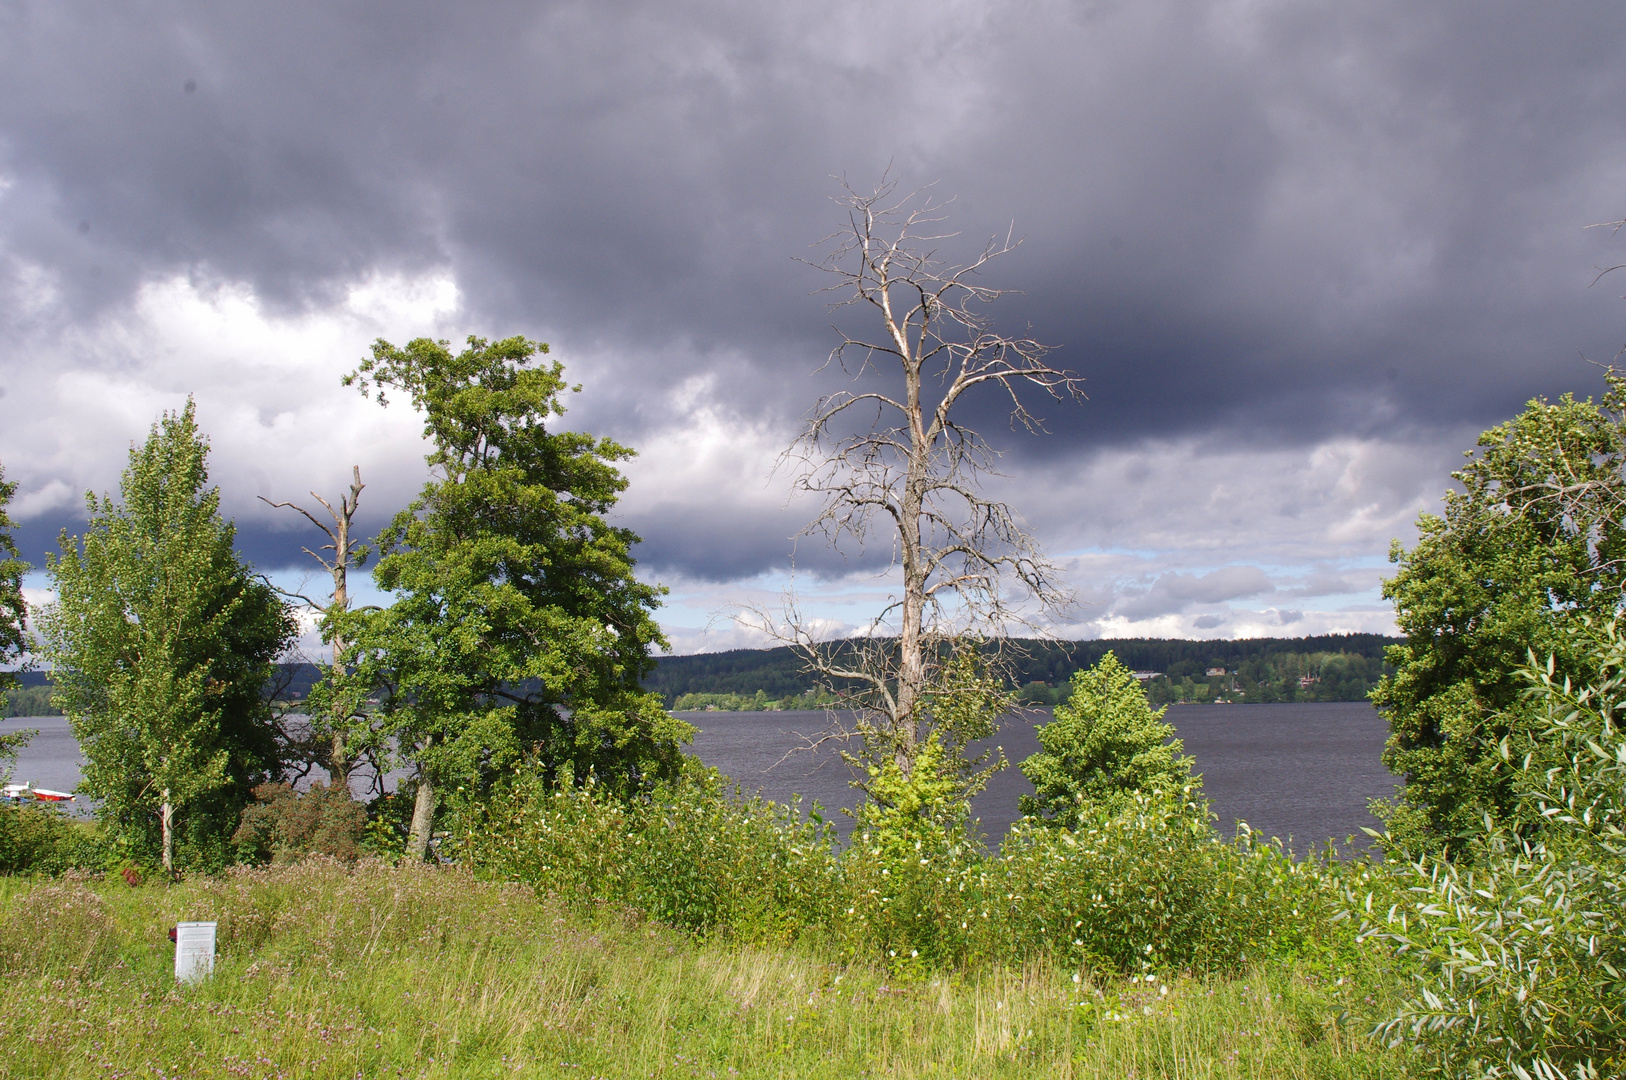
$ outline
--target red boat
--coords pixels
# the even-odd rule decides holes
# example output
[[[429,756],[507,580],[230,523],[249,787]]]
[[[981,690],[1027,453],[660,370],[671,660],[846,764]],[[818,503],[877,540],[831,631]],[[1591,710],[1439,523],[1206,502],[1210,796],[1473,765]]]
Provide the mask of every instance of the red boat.
[[[48,802],[63,802],[74,801],[74,794],[49,789],[33,788],[27,783],[12,783],[0,788],[0,797],[16,801],[31,796],[38,800]]]

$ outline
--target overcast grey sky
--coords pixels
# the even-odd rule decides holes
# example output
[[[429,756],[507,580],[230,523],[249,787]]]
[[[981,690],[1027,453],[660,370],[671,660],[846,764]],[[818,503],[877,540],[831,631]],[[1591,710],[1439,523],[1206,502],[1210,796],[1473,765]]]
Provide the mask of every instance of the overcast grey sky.
[[[795,260],[839,223],[834,174],[868,186],[889,166],[906,186],[936,182],[969,249],[1013,224],[1025,244],[986,279],[1021,292],[995,309],[1003,327],[1031,331],[1088,380],[1089,404],[1047,412],[1050,436],[1036,440],[988,425],[1007,455],[1009,493],[1087,601],[1057,631],[1073,635],[1247,636],[1393,627],[1377,589],[1389,543],[1436,503],[1463,448],[1533,395],[1591,391],[1626,336],[1621,282],[1592,283],[1599,267],[1626,260],[1626,237],[1585,226],[1626,216],[1626,9],[1617,3],[1368,4],[1111,2],[745,4],[740,2],[109,4],[0,0],[0,462],[21,487],[13,511],[28,558],[82,520],[83,491],[114,488],[129,442],[191,392],[213,443],[213,472],[256,564],[295,581],[307,535],[254,500],[339,490],[353,461],[363,467],[371,525],[404,503],[424,477],[417,421],[338,387],[372,338],[525,334],[548,341],[583,390],[566,421],[638,447],[622,518],[642,533],[641,570],[674,590],[662,619],[682,652],[750,641],[708,615],[730,601],[774,594],[788,582],[790,539],[808,515],[770,468],[822,386],[813,373],[834,341],[817,274]],[[885,588],[803,541],[796,583],[833,627],[860,624]]]

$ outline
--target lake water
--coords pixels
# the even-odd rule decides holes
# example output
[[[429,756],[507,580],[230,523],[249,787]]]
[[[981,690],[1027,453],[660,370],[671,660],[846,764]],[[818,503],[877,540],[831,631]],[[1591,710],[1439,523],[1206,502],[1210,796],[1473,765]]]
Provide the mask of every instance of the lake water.
[[[1366,846],[1361,828],[1379,826],[1366,809],[1369,799],[1393,795],[1396,781],[1379,760],[1388,728],[1372,707],[1364,703],[1297,703],[1268,705],[1196,705],[1171,707],[1167,714],[1204,779],[1204,789],[1227,832],[1239,818],[1267,836],[1279,836],[1300,853],[1327,840],[1355,837],[1357,848]],[[677,714],[700,728],[692,750],[745,788],[782,802],[799,793],[805,806],[821,803],[845,836],[852,820],[836,811],[856,804],[849,771],[831,744],[815,751],[797,749],[828,726],[828,714],[817,712],[741,713],[707,712]],[[986,836],[996,841],[1018,817],[1018,798],[1032,789],[1016,766],[1039,748],[1033,726],[1051,719],[1045,709],[1011,717],[992,743],[1002,746],[1010,763],[972,803]],[[0,732],[36,727],[40,734],[20,753],[12,779],[70,792],[80,780],[80,751],[63,717],[0,720]]]
[[[1353,835],[1358,849],[1368,845],[1361,828],[1380,826],[1366,809],[1370,798],[1393,796],[1396,780],[1380,762],[1388,726],[1368,703],[1295,703],[1266,705],[1191,705],[1170,707],[1166,715],[1203,777],[1204,790],[1227,833],[1242,819],[1257,832],[1281,838],[1301,853],[1330,839],[1341,843]],[[696,712],[676,714],[700,728],[693,749],[702,759],[742,784],[780,802],[801,793],[805,805],[817,801],[830,811],[855,805],[850,772],[832,745],[813,751],[795,749],[829,725],[825,712],[736,713]],[[1018,817],[1018,798],[1033,791],[1016,765],[1039,749],[1034,727],[1051,719],[1048,710],[1032,710],[1010,717],[993,743],[1002,747],[1010,763],[973,802],[973,811],[990,840],[996,841]],[[845,834],[851,819],[834,815]]]

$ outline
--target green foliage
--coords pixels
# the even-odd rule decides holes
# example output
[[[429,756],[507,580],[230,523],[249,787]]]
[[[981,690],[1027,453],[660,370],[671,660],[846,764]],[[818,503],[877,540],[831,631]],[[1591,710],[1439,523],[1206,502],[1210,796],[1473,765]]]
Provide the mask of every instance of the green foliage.
[[[0,803],[0,874],[58,875],[76,869],[99,870],[118,860],[119,853],[94,824],[73,819],[55,807],[27,803],[19,805]]]
[[[1466,467],[1453,474],[1462,490],[1447,493],[1443,516],[1422,515],[1417,546],[1408,552],[1396,545],[1390,554],[1399,571],[1383,586],[1407,640],[1387,651],[1395,671],[1372,696],[1393,731],[1383,760],[1407,781],[1396,805],[1381,806],[1392,843],[1407,851],[1459,854],[1485,829],[1511,824],[1517,801],[1513,775],[1497,763],[1504,739],[1522,752],[1533,736],[1534,713],[1521,703],[1518,671],[1528,651],[1557,656],[1564,671],[1580,671],[1564,626],[1581,616],[1608,616],[1618,606],[1626,576],[1626,534],[1618,517],[1626,446],[1620,421],[1621,375],[1609,372],[1610,393],[1602,406],[1566,395],[1556,403],[1533,399],[1518,417],[1483,434]]]
[[[227,841],[254,786],[281,772],[277,726],[263,693],[274,659],[295,639],[295,623],[273,589],[238,560],[233,549],[234,527],[220,518],[218,490],[207,487],[206,444],[198,432],[191,400],[180,414],[165,414],[142,446],[132,447],[121,483],[121,502],[86,494],[90,518],[83,538],[70,539],[64,531],[49,566],[58,598],[40,620],[58,702],[66,713],[86,761],[81,789],[99,800],[98,814],[110,834],[151,855],[160,847],[159,806],[167,799],[174,808],[181,865],[217,865],[227,859]]]
[[[716,777],[697,773],[656,787],[647,797],[628,799],[591,781],[579,787],[551,787],[544,769],[529,767],[518,771],[486,799],[453,806],[450,851],[484,876],[526,882],[584,907],[613,903],[633,907],[663,922],[703,936],[722,933],[751,940],[786,940],[835,919],[839,892],[832,833],[816,809],[808,816],[763,800],[729,797]]]
[[[15,494],[17,484],[4,480],[4,468],[0,465],[0,662],[9,662],[20,656],[26,645],[25,621],[26,607],[21,590],[22,575],[29,569],[28,564],[20,560],[10,530],[15,527],[6,510]],[[0,678],[0,689],[15,683],[6,681],[15,677],[8,672]]]
[[[604,520],[626,483],[614,464],[633,452],[606,439],[547,429],[568,390],[559,363],[534,367],[533,358],[547,347],[517,337],[495,342],[471,337],[465,350],[454,356],[445,343],[418,338],[401,349],[381,340],[346,383],[405,393],[424,416],[433,479],[381,535],[374,580],[396,599],[385,611],[349,616],[361,683],[385,688],[380,722],[423,781],[437,788],[487,784],[532,754],[551,775],[596,773],[605,783],[636,785],[676,772],[692,728],[666,714],[658,697],[640,690],[652,645],[665,644],[652,615],[661,591],[636,580],[630,550],[637,536]]]
[[[38,729],[22,729],[16,731],[0,734],[0,783],[8,780],[20,749],[28,744],[37,733]]]
[[[1190,787],[1192,758],[1180,756],[1184,744],[1174,737],[1174,727],[1161,719],[1166,709],[1151,710],[1144,689],[1131,672],[1108,651],[1094,668],[1073,674],[1070,697],[1055,709],[1054,722],[1040,726],[1036,733],[1042,750],[1021,763],[1021,770],[1034,785],[1035,793],[1021,799],[1022,813],[1058,825],[1070,825],[1101,810],[1114,811],[1128,806],[1136,793],[1162,792],[1170,794]]]
[[[61,708],[53,699],[54,691],[50,685],[36,685],[13,688],[5,692],[3,714],[6,718],[19,717],[55,716],[62,714]]]
[[[16,484],[5,480],[3,467],[0,467],[0,706],[4,707],[6,716],[31,715],[12,711],[16,707],[14,701],[19,696],[17,676],[10,668],[23,654],[27,646],[26,620],[27,608],[22,593],[22,577],[30,567],[20,559],[10,531],[15,526],[5,511],[16,491]],[[0,765],[14,760],[17,749],[26,742],[18,732],[0,737]],[[5,770],[0,767],[0,779],[4,779]]]
[[[1387,909],[1367,899],[1365,934],[1389,943],[1414,976],[1416,996],[1379,1030],[1396,1045],[1414,1044],[1434,1072],[1451,1077],[1613,1077],[1626,1071],[1626,733],[1626,648],[1617,619],[1594,631],[1585,622],[1570,629],[1567,653],[1577,658],[1582,677],[1573,684],[1553,657],[1543,667],[1525,666],[1518,673],[1530,686],[1520,717],[1535,715],[1536,749],[1519,756],[1510,737],[1496,753],[1527,820],[1539,823],[1522,835],[1488,820],[1469,861],[1422,857],[1405,871],[1406,892]]]
[[[244,809],[240,826],[232,838],[241,862],[289,862],[314,853],[351,862],[360,857],[360,840],[368,819],[364,806],[354,800],[346,787],[315,782],[304,792],[296,792],[289,784],[279,782],[263,784],[254,789],[254,803]]]
[[[1012,831],[989,870],[976,917],[975,952],[1006,957],[1052,955],[1074,964],[1125,971],[1238,970],[1247,964],[1298,955],[1314,940],[1333,941],[1339,936],[1332,924],[1341,895],[1335,880],[1343,869],[1315,860],[1296,862],[1275,843],[1263,843],[1245,829],[1234,842],[1220,839],[1195,784],[1171,791],[1132,791],[1120,799],[1089,803],[1073,829],[1046,828],[1031,820]]]
[[[1220,839],[1195,788],[1157,796],[1137,794],[1115,812],[1100,807],[1074,831],[1030,825],[1013,833],[997,856],[969,840],[951,782],[902,784],[891,805],[865,807],[848,849],[838,852],[821,818],[730,793],[702,776],[663,786],[647,798],[629,798],[595,787],[550,787],[541,772],[529,769],[486,796],[455,807],[449,854],[484,878],[525,882],[585,909],[622,904],[692,933],[751,941],[820,941],[854,959],[879,962],[901,975],[920,975],[968,964],[1055,962],[1124,972],[1227,971],[1319,952],[1351,953],[1354,929],[1336,921],[1350,877],[1374,872],[1370,865],[1294,860],[1275,843]]]

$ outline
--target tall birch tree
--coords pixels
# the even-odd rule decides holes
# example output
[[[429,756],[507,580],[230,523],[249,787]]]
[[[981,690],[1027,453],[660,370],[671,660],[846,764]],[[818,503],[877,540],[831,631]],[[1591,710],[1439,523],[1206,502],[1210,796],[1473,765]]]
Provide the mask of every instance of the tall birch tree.
[[[219,490],[208,485],[207,446],[197,427],[190,398],[182,412],[164,414],[142,446],[132,446],[117,500],[86,493],[90,519],[82,538],[61,534],[58,553],[47,561],[58,599],[43,614],[44,657],[52,663],[55,694],[87,759],[81,789],[100,801],[98,812],[108,829],[141,852],[157,854],[165,870],[218,861],[254,786],[281,773],[276,719],[264,692],[274,660],[290,646],[297,630],[286,606],[267,582],[254,576],[234,552],[235,527],[219,515]]]

